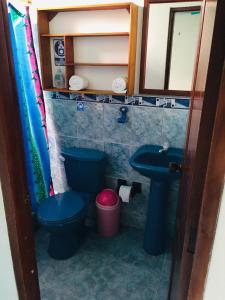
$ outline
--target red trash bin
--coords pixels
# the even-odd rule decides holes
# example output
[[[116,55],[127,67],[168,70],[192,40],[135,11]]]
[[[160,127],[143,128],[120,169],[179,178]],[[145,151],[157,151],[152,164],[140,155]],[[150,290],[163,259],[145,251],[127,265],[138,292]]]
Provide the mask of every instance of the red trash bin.
[[[113,236],[117,234],[119,230],[120,216],[120,201],[119,197],[116,193],[116,192],[110,189],[105,189],[99,194],[98,195],[96,199],[97,215],[97,220],[98,230],[99,234],[105,237],[109,237]]]

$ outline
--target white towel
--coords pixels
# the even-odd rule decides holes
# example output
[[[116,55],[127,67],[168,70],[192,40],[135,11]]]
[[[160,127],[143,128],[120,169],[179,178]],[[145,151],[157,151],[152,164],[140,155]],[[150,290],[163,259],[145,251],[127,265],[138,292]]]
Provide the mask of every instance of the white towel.
[[[71,90],[82,90],[87,88],[88,86],[88,80],[86,78],[76,75],[74,75],[70,78],[69,83],[70,87],[68,88]]]
[[[116,93],[126,93],[127,87],[127,78],[125,77],[119,77],[115,79],[114,79],[112,83],[112,91]]]

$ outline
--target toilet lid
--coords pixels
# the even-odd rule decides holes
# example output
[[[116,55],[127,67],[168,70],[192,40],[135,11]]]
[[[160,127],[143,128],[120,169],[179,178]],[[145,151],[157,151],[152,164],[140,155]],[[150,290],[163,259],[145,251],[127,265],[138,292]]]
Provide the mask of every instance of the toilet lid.
[[[79,217],[83,214],[84,214],[85,207],[85,203],[82,198],[80,194],[73,191],[69,191],[64,193],[55,195],[48,198],[42,202],[41,203],[38,208],[37,215],[39,220],[45,222],[57,222],[62,223],[71,219],[73,219]]]

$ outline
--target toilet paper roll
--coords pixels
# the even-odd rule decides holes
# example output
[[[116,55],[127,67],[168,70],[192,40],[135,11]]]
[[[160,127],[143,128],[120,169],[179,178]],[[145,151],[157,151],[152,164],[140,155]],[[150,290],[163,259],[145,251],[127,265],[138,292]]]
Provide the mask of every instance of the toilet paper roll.
[[[68,88],[71,90],[82,90],[87,88],[88,86],[88,80],[86,78],[76,75],[74,75],[70,78],[69,83],[70,87]]]
[[[117,77],[119,78],[114,79],[112,83],[112,91],[116,93],[125,93],[127,88],[127,78],[125,77]]]
[[[129,203],[131,195],[131,191],[132,187],[130,186],[121,185],[119,191],[119,195],[123,203],[124,202]]]

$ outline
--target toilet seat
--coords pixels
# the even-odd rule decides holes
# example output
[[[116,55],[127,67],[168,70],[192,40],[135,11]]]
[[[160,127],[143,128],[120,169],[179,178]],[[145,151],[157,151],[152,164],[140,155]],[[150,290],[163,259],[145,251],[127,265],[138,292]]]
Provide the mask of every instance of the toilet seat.
[[[68,223],[72,222],[77,221],[84,217],[86,210],[86,204],[81,194],[74,191],[71,191],[49,197],[40,204],[38,208],[37,215],[40,223],[48,225],[56,225]]]

